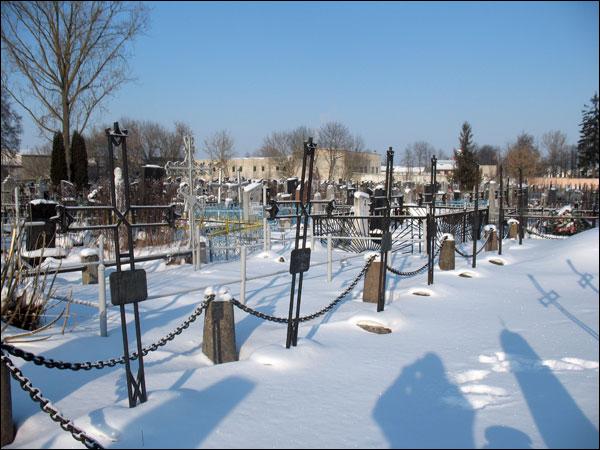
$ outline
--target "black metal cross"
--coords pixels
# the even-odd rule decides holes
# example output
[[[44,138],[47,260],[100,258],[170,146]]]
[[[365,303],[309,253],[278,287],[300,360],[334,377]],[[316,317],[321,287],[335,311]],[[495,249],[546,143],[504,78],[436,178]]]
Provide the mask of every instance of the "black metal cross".
[[[304,150],[299,203],[300,213],[297,217],[295,240],[295,247],[291,254],[290,263],[290,272],[292,275],[286,344],[286,348],[297,345],[303,277],[304,272],[308,270],[310,266],[310,255],[311,249],[306,247],[307,235],[311,204],[311,196],[314,160],[317,145],[313,143],[313,139],[311,136],[304,144]],[[297,298],[296,295],[296,279],[298,276],[298,281]],[[303,226],[301,236],[301,222]]]

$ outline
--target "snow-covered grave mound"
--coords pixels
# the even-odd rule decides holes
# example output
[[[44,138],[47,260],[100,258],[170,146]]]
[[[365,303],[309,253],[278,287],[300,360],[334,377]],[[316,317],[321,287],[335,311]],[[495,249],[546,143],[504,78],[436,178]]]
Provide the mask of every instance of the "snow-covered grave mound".
[[[337,306],[318,319],[300,325],[298,347],[285,349],[286,324],[267,322],[235,309],[239,362],[214,365],[201,353],[203,316],[171,342],[144,358],[148,402],[129,409],[123,366],[78,372],[48,369],[10,357],[63,414],[107,448],[271,448],[365,448],[514,447],[519,448],[598,447],[599,403],[598,359],[599,287],[598,228],[560,241],[524,239],[523,245],[505,240],[501,266],[487,263],[497,252],[482,253],[474,270],[465,258],[456,258],[456,271],[436,271],[434,284],[427,286],[427,273],[404,279],[388,272],[385,312],[376,313],[376,305],[362,302],[363,281]],[[176,328],[203,300],[206,286],[229,286],[232,297],[239,298],[239,261],[205,265],[195,273],[191,266],[168,266],[157,261],[138,265],[147,271],[150,300],[140,304],[143,346],[148,346]],[[65,361],[92,361],[121,356],[123,350],[118,307],[108,307],[109,337],[98,337],[97,310],[74,303],[63,336],[59,325],[37,336],[49,339],[14,344],[36,354]],[[291,276],[275,256],[289,257],[289,246],[274,245],[267,259],[258,252],[248,256],[247,305],[272,316],[288,317]],[[320,246],[312,251],[310,269],[303,278],[302,315],[318,311],[338,296],[365,266],[364,254],[339,262],[349,254],[334,250],[333,282],[327,283],[326,250]],[[12,448],[78,448],[82,446],[47,417],[13,381],[13,412],[18,431]],[[80,286],[81,273],[65,273],[57,277],[58,294],[73,290],[73,299],[96,303],[98,285]],[[423,266],[425,256],[394,253],[388,264],[404,272]],[[392,331],[387,334],[370,333],[358,327],[357,323],[376,323]],[[471,279],[456,276],[466,270],[475,274]],[[412,295],[417,290],[429,292],[429,296]]]

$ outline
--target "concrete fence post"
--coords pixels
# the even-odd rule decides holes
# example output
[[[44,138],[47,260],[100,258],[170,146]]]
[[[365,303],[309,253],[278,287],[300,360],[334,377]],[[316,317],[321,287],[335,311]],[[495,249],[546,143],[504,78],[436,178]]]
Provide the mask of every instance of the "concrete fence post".
[[[210,303],[205,312],[202,351],[213,363],[218,364],[236,361],[238,360],[238,356],[236,344],[234,314],[233,305],[230,294],[226,288],[222,288],[216,298]]]
[[[454,237],[448,237],[447,239],[443,240],[440,252],[439,261],[439,266],[440,270],[455,270],[455,244]]]

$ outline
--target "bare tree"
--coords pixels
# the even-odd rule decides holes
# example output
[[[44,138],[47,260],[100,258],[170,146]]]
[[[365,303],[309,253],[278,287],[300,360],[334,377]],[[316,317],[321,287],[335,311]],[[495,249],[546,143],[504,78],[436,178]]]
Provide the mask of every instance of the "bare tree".
[[[140,2],[100,1],[2,1],[1,16],[1,33],[3,56],[18,75],[14,88],[6,88],[14,100],[26,110],[38,126],[42,134],[50,139],[57,128],[62,131],[66,151],[67,167],[70,168],[70,136],[73,129],[83,133],[92,114],[105,98],[130,79],[127,73],[127,62],[129,45],[146,27],[148,15],[146,6]]]
[[[416,166],[421,170],[425,170],[430,167],[431,163],[431,158],[435,153],[435,149],[432,145],[427,142],[423,141],[417,141],[407,147],[412,153]]]
[[[566,173],[567,169],[566,164],[570,150],[566,142],[566,135],[557,130],[544,133],[542,137],[542,146],[546,151],[545,164],[548,174],[554,177]]]
[[[163,165],[168,161],[174,161],[183,159],[183,136],[187,134],[193,134],[189,125],[182,122],[175,122],[174,131],[170,130],[155,121],[142,121],[122,116],[119,120],[120,128],[128,130],[128,138],[127,145],[130,171],[132,175],[140,171],[142,165],[152,163]],[[110,126],[107,124],[94,127],[85,137],[88,154],[88,158],[95,160],[99,177],[106,176],[107,166],[106,162],[107,140],[105,129]]]
[[[224,170],[225,175],[228,175],[228,170],[227,162],[232,159],[233,155],[234,140],[227,130],[219,130],[204,140],[204,150],[212,161],[215,163],[216,167]]]
[[[343,156],[342,163],[342,177],[344,180],[348,180],[352,179],[355,173],[364,173],[369,163],[369,159],[367,154],[365,151],[365,145],[362,136],[356,135],[351,137],[348,143],[349,147],[346,152],[342,152]]]
[[[319,148],[323,150],[328,168],[328,180],[333,180],[336,167],[339,160],[343,158],[343,151],[352,147],[354,140],[348,128],[343,124],[334,121],[326,123],[319,129],[318,138],[318,142]]]
[[[292,130],[286,131],[273,132],[263,139],[263,143],[257,154],[261,156],[274,158],[277,167],[279,167],[279,173],[285,177],[292,177],[296,175],[301,164],[303,155],[304,141],[314,135],[314,131],[306,126],[300,126]]]
[[[540,172],[540,153],[535,143],[533,136],[523,132],[517,138],[515,143],[509,144],[505,159],[505,164],[507,168],[508,175],[515,180],[518,176],[518,169],[522,168],[523,177],[537,176]]]
[[[401,159],[401,164],[406,167],[407,173],[406,172],[407,179],[404,181],[412,181],[412,176],[413,168],[415,164],[415,160],[413,152],[411,146],[408,146],[405,150],[403,155]]]

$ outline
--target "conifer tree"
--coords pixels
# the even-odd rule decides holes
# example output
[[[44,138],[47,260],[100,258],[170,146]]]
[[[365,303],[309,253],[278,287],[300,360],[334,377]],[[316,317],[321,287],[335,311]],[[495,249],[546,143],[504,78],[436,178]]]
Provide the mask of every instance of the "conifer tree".
[[[459,183],[461,190],[468,191],[472,190],[477,179],[477,175],[478,168],[475,153],[475,145],[473,142],[473,136],[471,127],[468,122],[464,122],[461,131],[459,138],[459,148],[454,151],[454,155],[456,163],[455,169],[452,178],[453,182]]]
[[[71,180],[76,186],[78,191],[80,191],[86,187],[88,183],[88,160],[86,146],[84,138],[76,130],[73,134],[71,146]]]
[[[597,93],[591,98],[591,106],[583,111],[583,119],[580,125],[580,138],[578,142],[578,165],[582,175],[596,177],[598,176],[599,158],[599,113],[598,96]]]
[[[50,176],[52,184],[57,188],[60,184],[61,180],[68,180],[66,159],[64,142],[62,133],[56,132],[53,139],[51,159]]]

